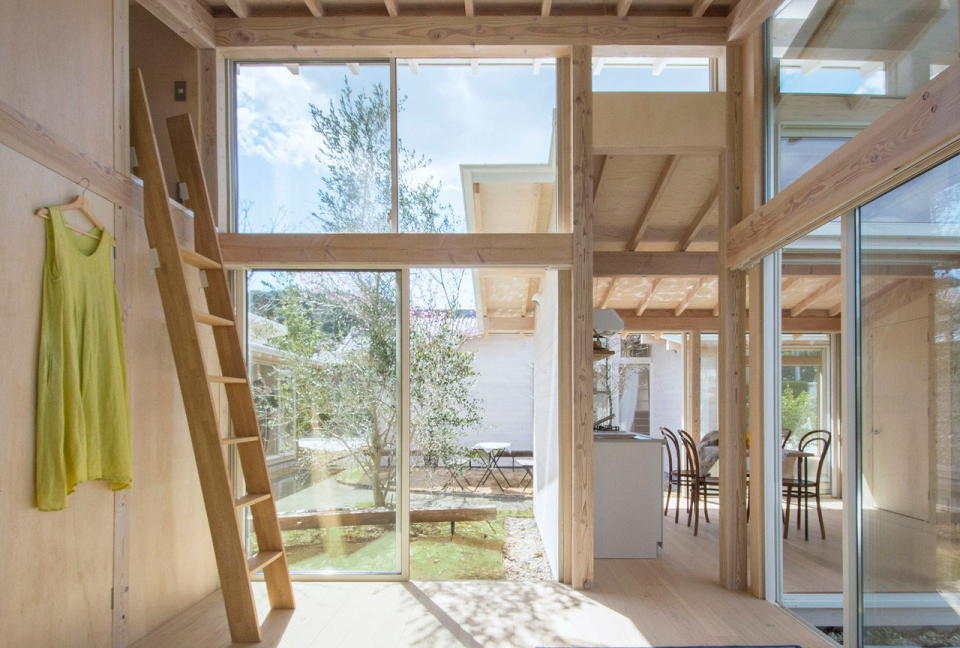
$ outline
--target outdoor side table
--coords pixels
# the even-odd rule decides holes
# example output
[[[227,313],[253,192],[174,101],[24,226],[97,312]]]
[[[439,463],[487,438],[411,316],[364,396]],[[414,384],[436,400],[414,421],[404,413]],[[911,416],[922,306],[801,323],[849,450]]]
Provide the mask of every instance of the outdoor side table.
[[[496,476],[495,472],[499,472],[505,483],[509,486],[509,481],[498,466],[498,461],[509,448],[511,443],[505,442],[482,442],[474,445],[472,449],[478,452],[483,464],[484,471],[475,488],[475,493],[491,476],[503,492],[505,489],[504,485]]]

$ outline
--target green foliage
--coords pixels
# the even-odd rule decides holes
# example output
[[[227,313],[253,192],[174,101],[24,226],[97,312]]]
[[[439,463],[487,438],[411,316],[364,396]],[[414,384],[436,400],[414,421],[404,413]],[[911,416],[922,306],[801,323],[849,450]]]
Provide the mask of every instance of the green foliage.
[[[794,431],[794,439],[798,438],[801,434],[814,428],[817,416],[816,405],[805,385],[801,385],[796,387],[789,384],[784,384],[781,401],[781,418],[783,427]]]

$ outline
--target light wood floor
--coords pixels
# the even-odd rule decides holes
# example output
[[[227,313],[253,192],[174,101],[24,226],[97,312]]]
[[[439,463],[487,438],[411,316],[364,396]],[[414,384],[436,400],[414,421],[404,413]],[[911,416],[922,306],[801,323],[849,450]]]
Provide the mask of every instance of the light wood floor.
[[[695,538],[688,527],[665,520],[665,547],[660,560],[598,560],[593,590],[581,593],[554,582],[475,581],[388,583],[296,583],[297,610],[271,613],[265,621],[263,646],[337,646],[352,647],[494,648],[546,646],[650,646],[777,644],[792,644],[813,648],[826,648],[829,644],[785,611],[743,593],[728,592],[717,585],[717,520],[712,512],[712,524],[701,525],[701,535]],[[181,646],[231,646],[220,595],[216,592],[134,645],[138,648]],[[267,608],[264,588],[259,583],[254,586],[262,616]]]

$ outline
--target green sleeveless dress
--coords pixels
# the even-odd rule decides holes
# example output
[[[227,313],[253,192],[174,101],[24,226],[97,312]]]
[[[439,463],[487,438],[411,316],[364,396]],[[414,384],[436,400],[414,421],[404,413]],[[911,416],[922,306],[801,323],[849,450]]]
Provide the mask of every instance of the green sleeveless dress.
[[[35,498],[37,509],[58,510],[65,508],[68,496],[81,481],[108,480],[115,491],[126,488],[131,484],[131,443],[124,346],[120,310],[113,277],[112,237],[106,230],[99,239],[78,235],[69,229],[59,208],[50,207],[50,220],[46,223],[46,253],[43,271],[41,323],[37,381]]]

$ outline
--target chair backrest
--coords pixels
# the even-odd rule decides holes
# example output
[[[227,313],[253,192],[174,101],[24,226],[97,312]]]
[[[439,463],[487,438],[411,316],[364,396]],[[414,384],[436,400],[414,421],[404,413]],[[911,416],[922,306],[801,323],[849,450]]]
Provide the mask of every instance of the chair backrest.
[[[828,451],[831,444],[832,436],[830,432],[826,430],[812,430],[801,437],[798,443],[798,450],[802,452],[808,452],[808,447],[819,445],[819,451],[818,464],[816,474],[816,483],[820,482],[823,468]]]
[[[674,457],[676,461],[675,465],[678,472],[682,471],[684,467],[683,454],[681,451],[680,444],[675,434],[670,430],[661,426],[660,431],[666,441],[665,445],[668,451],[669,473],[671,476],[673,473]]]
[[[683,430],[676,431],[680,437],[686,452],[688,460],[688,468],[691,475],[703,476],[701,470],[700,460],[697,447],[691,435]]]
[[[786,428],[782,428],[782,438],[781,449],[786,448],[787,444],[793,433],[791,429]]]

